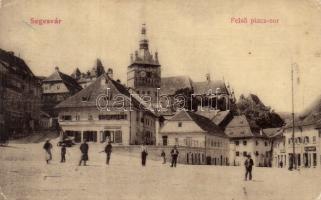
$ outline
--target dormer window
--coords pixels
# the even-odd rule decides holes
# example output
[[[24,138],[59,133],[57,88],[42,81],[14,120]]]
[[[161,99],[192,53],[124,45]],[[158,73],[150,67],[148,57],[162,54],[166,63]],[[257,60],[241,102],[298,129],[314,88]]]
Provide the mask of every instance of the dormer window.
[[[178,127],[182,127],[182,122],[178,122]]]

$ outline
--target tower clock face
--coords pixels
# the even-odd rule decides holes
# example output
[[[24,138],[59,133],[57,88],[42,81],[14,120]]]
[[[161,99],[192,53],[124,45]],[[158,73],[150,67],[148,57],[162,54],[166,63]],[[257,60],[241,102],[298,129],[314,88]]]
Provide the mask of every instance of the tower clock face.
[[[146,72],[145,71],[141,71],[140,74],[141,77],[145,77],[146,76]]]

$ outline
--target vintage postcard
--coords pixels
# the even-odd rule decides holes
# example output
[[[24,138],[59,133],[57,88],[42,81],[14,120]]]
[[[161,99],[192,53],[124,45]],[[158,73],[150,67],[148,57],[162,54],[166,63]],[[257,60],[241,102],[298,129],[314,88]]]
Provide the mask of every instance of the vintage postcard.
[[[150,0],[92,0],[88,1],[70,0],[0,0],[0,200],[80,200],[239,200],[321,200],[321,25],[321,0],[316,0]]]

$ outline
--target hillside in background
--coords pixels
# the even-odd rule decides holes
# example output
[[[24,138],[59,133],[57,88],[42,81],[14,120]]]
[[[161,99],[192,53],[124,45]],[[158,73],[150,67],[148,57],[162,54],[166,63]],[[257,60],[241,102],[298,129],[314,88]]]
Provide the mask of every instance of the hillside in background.
[[[256,122],[256,124],[262,128],[271,128],[280,127],[284,125],[284,121],[279,114],[274,112],[271,108],[263,104],[263,103],[259,98],[258,96],[253,94],[249,94],[248,96],[241,95],[237,103],[237,108],[239,116],[240,115],[245,115],[247,118]]]

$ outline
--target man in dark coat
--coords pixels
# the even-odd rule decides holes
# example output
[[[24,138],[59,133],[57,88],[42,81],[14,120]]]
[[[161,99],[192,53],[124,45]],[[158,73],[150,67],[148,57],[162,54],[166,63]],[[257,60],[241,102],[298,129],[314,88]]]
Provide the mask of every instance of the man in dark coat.
[[[147,155],[148,155],[147,149],[145,145],[143,144],[141,148],[141,152],[142,166],[145,166],[146,164]]]
[[[172,160],[171,167],[176,167],[177,161],[178,156],[179,152],[177,149],[176,144],[172,150],[171,149],[171,154]]]
[[[81,157],[79,164],[80,167],[83,160],[84,162],[84,166],[86,166],[86,161],[88,161],[88,153],[89,147],[87,143],[86,144],[86,140],[84,140],[80,147],[80,150],[82,154]]]
[[[65,162],[66,149],[66,145],[64,144],[62,144],[61,149],[61,163],[64,162]]]
[[[107,157],[106,160],[106,164],[109,165],[110,158],[112,150],[112,146],[110,141],[109,141],[105,148],[105,152]]]
[[[245,181],[247,180],[247,176],[249,176],[249,180],[252,180],[252,167],[254,164],[253,160],[252,160],[250,155],[247,155],[247,158],[244,164],[245,166],[246,173],[245,174]]]
[[[45,145],[44,143],[43,149],[45,149],[46,156],[45,154],[46,160],[46,162],[48,165],[50,160],[51,162],[52,158],[52,152],[51,154],[52,144],[50,142],[49,138],[47,141],[46,139]]]

